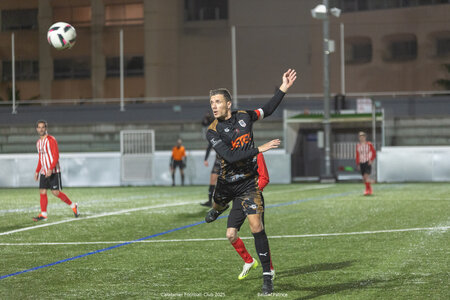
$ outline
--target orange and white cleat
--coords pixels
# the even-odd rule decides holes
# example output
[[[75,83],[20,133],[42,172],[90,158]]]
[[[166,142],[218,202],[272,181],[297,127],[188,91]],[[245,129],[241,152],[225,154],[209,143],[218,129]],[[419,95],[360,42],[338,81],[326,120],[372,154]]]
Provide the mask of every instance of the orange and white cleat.
[[[76,219],[79,215],[78,206],[78,205],[79,204],[75,203],[74,207],[72,207],[73,212]]]
[[[43,221],[41,220],[46,221],[47,221],[47,216],[44,216],[41,212],[37,217],[33,217],[33,221],[37,222],[39,221]]]

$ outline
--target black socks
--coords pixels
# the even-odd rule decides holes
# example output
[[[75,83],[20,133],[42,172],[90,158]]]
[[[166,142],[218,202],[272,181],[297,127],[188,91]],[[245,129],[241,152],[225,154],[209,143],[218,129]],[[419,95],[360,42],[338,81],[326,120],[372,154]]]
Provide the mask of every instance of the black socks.
[[[270,267],[270,252],[268,240],[264,229],[262,231],[257,233],[253,233],[254,238],[255,242],[255,247],[261,263],[263,270],[263,274],[265,273],[269,273],[271,272]]]

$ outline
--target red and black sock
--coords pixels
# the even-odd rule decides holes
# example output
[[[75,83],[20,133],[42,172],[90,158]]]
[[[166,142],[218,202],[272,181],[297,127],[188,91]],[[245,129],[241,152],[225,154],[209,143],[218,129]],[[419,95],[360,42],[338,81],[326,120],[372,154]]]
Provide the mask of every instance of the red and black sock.
[[[252,256],[249,254],[243,242],[239,237],[232,245],[240,256],[241,256],[245,263],[251,263],[253,260]]]
[[[365,182],[366,190],[367,191],[369,191],[371,187],[370,186],[370,182]]]
[[[253,233],[254,238],[255,242],[255,247],[257,252],[263,269],[263,273],[270,273],[270,260],[271,262],[269,245],[267,237],[265,230],[261,230],[263,231],[257,233]]]

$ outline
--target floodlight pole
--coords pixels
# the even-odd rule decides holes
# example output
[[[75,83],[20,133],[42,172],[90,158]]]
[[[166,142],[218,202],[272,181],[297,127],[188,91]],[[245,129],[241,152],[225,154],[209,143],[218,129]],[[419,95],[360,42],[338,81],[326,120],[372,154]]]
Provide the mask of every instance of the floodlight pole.
[[[232,65],[232,80],[233,92],[232,90],[233,96],[233,108],[236,109],[238,108],[237,89],[237,73],[236,52],[236,28],[234,24],[232,27],[231,25],[231,35]]]
[[[123,54],[124,56],[123,49],[123,29],[120,29],[120,37],[119,41],[120,45],[120,111],[123,112],[125,111],[124,104],[124,59]]]
[[[344,95],[346,94],[345,85],[345,48],[344,29],[344,24],[342,23],[340,23],[340,41],[341,67],[341,94]]]
[[[324,98],[324,116],[323,120],[324,132],[325,162],[325,171],[324,178],[331,178],[331,160],[330,156],[331,151],[330,146],[330,136],[331,132],[330,123],[330,94],[329,71],[329,13],[329,5],[328,0],[323,0],[323,4],[326,8],[327,13],[323,20],[323,60],[324,74],[323,78]]]
[[[12,33],[11,37],[11,41],[12,61],[12,114],[17,114],[16,105],[16,97],[15,78],[15,40],[14,33]]]

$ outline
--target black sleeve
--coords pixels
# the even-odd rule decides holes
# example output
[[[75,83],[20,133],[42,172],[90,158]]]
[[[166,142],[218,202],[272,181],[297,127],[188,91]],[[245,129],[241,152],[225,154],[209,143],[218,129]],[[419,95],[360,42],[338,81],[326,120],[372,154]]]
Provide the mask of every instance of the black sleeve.
[[[262,108],[262,109],[264,113],[263,118],[265,118],[269,116],[274,112],[281,102],[285,94],[285,93],[278,89],[275,93],[274,95],[269,102],[266,103]]]
[[[233,163],[238,161],[252,157],[258,154],[259,152],[257,148],[253,148],[248,150],[241,150],[237,149],[235,150],[231,150],[230,146],[224,143],[220,136],[217,132],[212,130],[208,130],[207,134],[207,138],[209,142],[214,149],[223,159],[229,163]]]
[[[208,143],[208,146],[206,150],[204,161],[206,161],[208,159],[210,152],[212,148],[212,147],[211,143]]]

